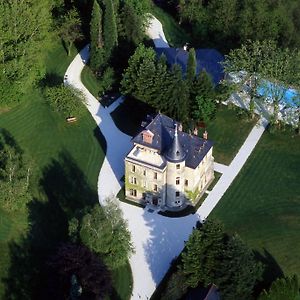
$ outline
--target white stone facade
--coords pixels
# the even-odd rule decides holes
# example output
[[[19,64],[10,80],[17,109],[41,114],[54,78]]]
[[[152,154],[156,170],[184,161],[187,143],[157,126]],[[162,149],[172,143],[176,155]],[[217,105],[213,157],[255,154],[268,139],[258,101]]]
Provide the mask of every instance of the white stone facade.
[[[195,204],[197,199],[206,189],[214,177],[213,165],[214,159],[212,154],[213,148],[212,146],[198,165],[194,168],[186,166],[186,161],[174,162],[169,161],[158,151],[144,145],[136,144],[125,159],[125,195],[127,199],[146,205],[147,203],[165,208],[179,209],[185,207],[187,203]]]

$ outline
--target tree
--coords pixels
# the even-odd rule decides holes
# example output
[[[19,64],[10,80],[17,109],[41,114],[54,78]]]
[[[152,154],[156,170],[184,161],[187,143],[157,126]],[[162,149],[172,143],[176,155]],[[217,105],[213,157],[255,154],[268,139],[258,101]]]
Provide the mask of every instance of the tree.
[[[167,284],[165,292],[162,297],[162,299],[167,300],[173,300],[182,299],[187,290],[187,285],[185,282],[185,277],[181,269],[178,270],[172,274]]]
[[[197,121],[202,121],[206,122],[211,119],[214,115],[216,110],[216,106],[215,102],[209,99],[205,99],[204,96],[197,96],[195,100],[196,100],[196,104],[192,112],[193,116],[193,119]]]
[[[57,252],[49,259],[48,264],[50,271],[49,277],[53,282],[53,286],[49,292],[53,294],[53,299],[64,299],[63,295],[69,295],[75,299],[80,295],[80,299],[102,299],[110,293],[112,287],[111,274],[101,260],[96,255],[83,245],[78,244],[67,243],[61,245],[57,250]]]
[[[221,224],[215,221],[207,220],[201,225],[194,229],[188,241],[182,254],[181,264],[179,268],[183,273],[188,287],[207,286],[212,283],[216,284],[221,294],[222,299],[228,300],[235,299],[247,299],[251,294],[255,284],[260,279],[262,271],[261,265],[255,261],[253,252],[242,242],[240,238],[235,235],[231,237],[225,233]]]
[[[278,48],[273,42],[268,49],[266,55],[265,54],[264,66],[261,71],[264,80],[262,80],[262,86],[264,90],[264,96],[272,98],[273,108],[273,116],[276,123],[278,119],[279,105],[284,99],[289,86],[295,82],[295,78],[299,77],[300,72],[299,70],[299,66],[295,65],[295,61],[297,56],[297,52],[287,48],[284,49]]]
[[[99,5],[97,0],[94,0],[90,25],[90,40],[91,38],[90,47],[90,65],[91,69],[95,71],[99,69],[103,63],[104,59],[103,54],[104,56],[104,51],[103,47],[104,45],[103,39],[102,20],[102,10]]]
[[[29,181],[31,173],[31,169],[28,163],[24,159],[22,152],[16,143],[13,138],[6,130],[2,129],[0,132],[0,199],[1,207],[9,211],[13,211],[25,209],[27,204],[31,199],[29,191]]]
[[[196,70],[197,66],[196,55],[194,48],[192,48],[189,50],[187,66],[187,70],[186,79],[189,86],[191,86],[196,76]]]
[[[118,42],[116,17],[114,6],[112,0],[104,0],[105,7],[104,16],[104,42],[105,58],[106,62],[109,60]]]
[[[0,30],[1,34],[0,43],[0,95],[0,105],[9,105],[10,103],[20,101],[20,97],[36,82],[41,79],[45,71],[45,57],[46,53],[45,48],[50,46],[51,34],[51,3],[47,0],[42,1],[34,0],[23,1],[13,0],[0,0]]]
[[[80,91],[70,87],[61,85],[62,86],[47,87],[45,90],[45,96],[48,103],[53,110],[58,112],[62,114],[66,117],[80,117],[85,111],[83,104],[85,101],[83,96]]]
[[[80,235],[82,242],[95,252],[100,255],[100,256],[108,267],[112,269],[118,268],[126,263],[129,257],[133,252],[133,247],[131,241],[130,233],[127,228],[127,222],[123,219],[122,212],[114,200],[109,200],[108,198],[106,206],[102,208],[97,204],[88,214],[83,217],[81,226]]]
[[[260,264],[256,262],[253,253],[237,235],[232,235],[225,244],[225,248],[219,261],[215,277],[213,282],[217,285],[223,300],[240,299],[250,299],[254,287],[258,279],[260,279],[262,274],[262,268]]]
[[[185,276],[187,285],[191,287],[196,287],[200,283],[207,285],[214,281],[216,272],[218,268],[218,259],[221,255],[224,248],[224,242],[225,236],[223,231],[223,227],[220,223],[207,220],[205,223],[193,231],[185,245],[185,249],[182,254],[182,268],[184,276]]]
[[[182,76],[182,70],[180,65],[174,64],[168,77],[166,82],[167,90],[165,95],[166,99],[166,103],[168,103],[168,108],[167,112],[170,117],[182,122],[186,123],[188,119],[189,109],[189,92],[188,87],[186,82]]]
[[[299,288],[299,283],[298,279],[296,275],[292,276],[294,277],[289,277],[279,278],[275,281],[272,284],[268,292],[265,290],[261,293],[258,299],[261,300],[283,300],[281,299],[290,300],[295,300],[299,299],[300,295]]]
[[[209,30],[214,37],[227,43],[228,44],[232,39],[236,38],[237,32],[237,23],[239,19],[238,4],[238,0],[225,0],[221,1],[213,0],[209,2],[207,10],[211,18],[210,17],[211,22],[210,23]]]
[[[146,65],[150,67],[151,65],[151,73],[156,59],[154,50],[150,48],[146,48],[145,46],[141,44],[137,48],[134,54],[130,58],[128,62],[128,66],[123,74],[123,77],[121,81],[121,92],[126,95],[126,94],[130,94],[139,99],[143,101],[140,90],[145,88],[140,84],[143,84],[140,79],[141,73],[141,69]],[[151,82],[152,76],[147,75],[143,77],[148,77],[150,83]]]
[[[144,29],[145,25],[144,16],[146,14],[139,14],[139,13],[129,1],[127,1],[123,7],[122,10],[121,14],[122,30],[122,34],[125,38],[127,42],[128,41],[134,44],[134,45],[138,45],[142,40],[144,36]]]
[[[80,40],[83,37],[81,25],[81,21],[77,11],[74,7],[63,17],[60,23],[59,28],[60,35],[66,45],[68,57],[70,54],[71,48],[73,44],[76,40]]]

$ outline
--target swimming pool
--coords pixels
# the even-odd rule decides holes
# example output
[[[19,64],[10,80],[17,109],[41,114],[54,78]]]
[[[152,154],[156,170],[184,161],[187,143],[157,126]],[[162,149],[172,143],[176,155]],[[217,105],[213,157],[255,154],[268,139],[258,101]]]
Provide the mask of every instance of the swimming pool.
[[[272,94],[276,93],[280,94],[284,94],[280,103],[281,104],[285,106],[292,107],[299,107],[300,105],[300,92],[294,89],[286,89],[282,87],[282,90],[279,89],[281,88],[274,85],[274,84],[270,82],[266,82],[257,89],[258,94],[264,98],[272,100]],[[275,90],[278,88],[278,91]],[[274,92],[270,91],[274,90]]]

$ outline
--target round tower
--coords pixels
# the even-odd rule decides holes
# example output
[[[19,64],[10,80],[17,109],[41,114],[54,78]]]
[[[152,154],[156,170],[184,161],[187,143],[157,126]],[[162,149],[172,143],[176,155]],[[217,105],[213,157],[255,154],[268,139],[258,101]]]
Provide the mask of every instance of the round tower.
[[[166,150],[165,157],[167,161],[166,178],[166,206],[172,208],[181,207],[185,203],[184,184],[185,162],[186,154],[181,144],[180,143],[177,128],[177,124],[175,124],[175,131],[173,140],[170,147]]]

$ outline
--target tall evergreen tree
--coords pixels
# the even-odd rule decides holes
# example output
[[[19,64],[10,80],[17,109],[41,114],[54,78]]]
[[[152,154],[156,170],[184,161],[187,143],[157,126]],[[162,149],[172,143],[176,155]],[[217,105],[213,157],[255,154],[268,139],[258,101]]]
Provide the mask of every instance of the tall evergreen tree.
[[[117,25],[115,8],[113,4],[112,0],[104,0],[105,7],[104,16],[104,41],[105,59],[107,62],[110,58],[118,42],[117,29]]]
[[[233,235],[227,241],[222,255],[218,260],[218,267],[214,279],[214,283],[217,285],[223,300],[240,299],[250,299],[254,287],[257,281],[261,277],[262,271],[261,265],[255,261],[254,255],[252,251],[237,235]]]
[[[191,88],[191,86],[196,76],[196,70],[197,66],[196,57],[195,49],[193,48],[192,47],[189,51],[188,57],[187,68],[186,79],[188,83],[188,84]]]
[[[91,68],[95,71],[99,69],[103,63],[104,59],[104,49],[103,51],[104,44],[103,40],[102,19],[102,10],[97,0],[94,0],[92,13],[90,25],[90,36],[91,40],[90,45],[90,64]]]
[[[188,119],[189,107],[189,92],[187,84],[185,80],[183,79],[181,65],[175,64],[172,69],[167,79],[168,90],[166,94],[167,99],[166,100],[168,104],[168,115],[173,118],[177,120],[185,123]]]
[[[207,285],[214,281],[214,276],[218,267],[217,262],[218,264],[217,258],[219,258],[224,248],[224,244],[225,236],[223,231],[223,227],[220,223],[207,220],[200,228],[194,229],[187,243],[184,251],[182,254],[182,266],[183,272],[186,278],[187,285],[191,287],[196,287],[200,282]]]

